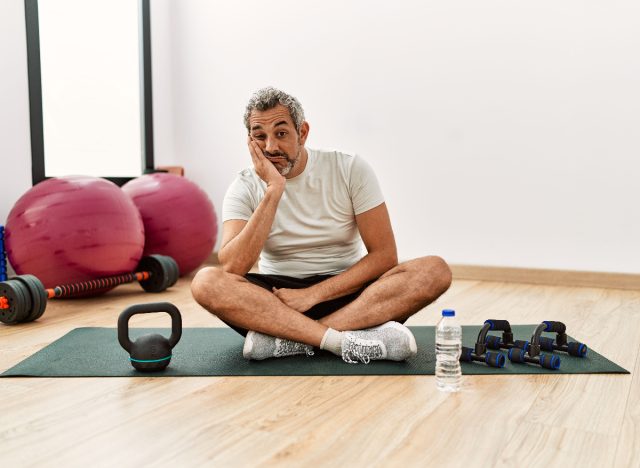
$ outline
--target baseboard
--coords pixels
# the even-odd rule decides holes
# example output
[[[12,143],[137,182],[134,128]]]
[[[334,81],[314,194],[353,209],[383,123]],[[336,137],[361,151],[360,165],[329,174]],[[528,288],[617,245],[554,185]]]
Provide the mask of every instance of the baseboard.
[[[468,265],[467,265],[450,265],[455,279],[508,282],[565,286],[589,287],[630,290],[640,290],[640,274],[579,271],[523,268]]]
[[[532,284],[565,286],[586,287],[629,290],[640,290],[640,274],[580,271],[505,267],[455,264],[450,265],[454,279],[467,280],[525,283]],[[207,259],[207,264],[215,265],[219,264],[217,252],[213,252]]]

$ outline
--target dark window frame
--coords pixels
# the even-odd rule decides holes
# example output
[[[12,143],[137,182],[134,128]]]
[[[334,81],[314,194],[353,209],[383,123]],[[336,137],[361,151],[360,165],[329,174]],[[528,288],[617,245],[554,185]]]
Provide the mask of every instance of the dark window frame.
[[[38,0],[25,0],[25,13],[27,44],[27,53],[30,111],[32,167],[32,184],[34,185],[48,178],[45,173],[45,160],[43,122],[41,71],[38,8]],[[152,97],[150,13],[150,0],[138,0],[140,16],[140,42],[142,55],[141,74],[142,101],[141,112],[142,152],[144,156],[141,161],[142,173],[154,172],[153,116]],[[102,177],[121,186],[135,177]]]

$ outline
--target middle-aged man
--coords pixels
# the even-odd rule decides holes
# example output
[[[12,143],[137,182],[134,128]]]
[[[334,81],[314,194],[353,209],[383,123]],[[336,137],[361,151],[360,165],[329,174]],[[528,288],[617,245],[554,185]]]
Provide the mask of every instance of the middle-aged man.
[[[370,166],[359,156],[336,151],[317,150],[305,147],[310,128],[298,99],[269,86],[257,91],[249,101],[244,118],[248,134],[247,143],[253,166],[240,172],[226,192],[223,207],[223,229],[219,259],[221,267],[207,267],[198,272],[192,283],[192,293],[197,302],[246,337],[242,355],[249,360],[302,354],[313,355],[313,347],[329,351],[352,363],[381,359],[403,361],[417,352],[416,342],[410,330],[401,323],[443,294],[451,284],[451,271],[440,257],[427,256],[398,264],[396,245],[386,205],[377,180]],[[259,274],[249,272],[259,258]]]

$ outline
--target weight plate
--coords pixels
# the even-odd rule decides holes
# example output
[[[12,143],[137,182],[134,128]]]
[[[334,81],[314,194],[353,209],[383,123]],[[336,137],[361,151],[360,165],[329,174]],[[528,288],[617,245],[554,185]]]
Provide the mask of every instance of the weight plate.
[[[29,291],[26,285],[20,281],[15,284],[16,289],[22,293],[24,300],[24,305],[25,303],[24,309],[20,311],[20,315],[18,318],[20,323],[24,323],[32,310],[32,305],[33,305]],[[14,278],[17,279],[18,277]]]
[[[166,276],[166,279],[163,291],[172,286],[177,280],[175,266],[175,261],[170,257],[163,255],[157,255],[158,259],[162,265]]]
[[[169,282],[167,288],[171,287],[176,284],[179,278],[179,267],[177,263],[173,258],[169,256],[165,256],[166,262],[169,267],[172,274],[171,274]]]
[[[27,316],[29,311],[24,288],[21,282],[12,279],[4,282],[0,282],[0,296],[4,296],[8,300],[9,308],[7,309],[0,309],[0,322],[11,325],[20,322],[23,318]]]
[[[27,285],[32,301],[31,313],[29,315],[24,321],[28,322],[38,320],[44,313],[48,298],[46,290],[38,278],[33,275],[25,275],[21,275],[15,279],[20,279]]]
[[[26,298],[26,304],[28,304],[27,311],[26,315],[19,321],[22,323],[29,322],[31,321],[30,317],[34,314],[34,308],[39,306],[39,296],[36,291],[32,291],[32,286],[30,282],[25,278],[21,275],[22,276],[17,276],[12,279],[20,283],[23,289]]]
[[[145,291],[155,293],[164,291],[168,286],[170,278],[167,264],[162,259],[160,255],[152,255],[142,258],[136,270],[137,271],[146,271],[151,273],[150,279],[140,281],[140,284]]]
[[[165,289],[173,286],[177,281],[179,277],[179,268],[177,264],[173,258],[169,256],[161,255],[157,255],[158,258],[163,265],[165,271],[167,271],[167,283]]]

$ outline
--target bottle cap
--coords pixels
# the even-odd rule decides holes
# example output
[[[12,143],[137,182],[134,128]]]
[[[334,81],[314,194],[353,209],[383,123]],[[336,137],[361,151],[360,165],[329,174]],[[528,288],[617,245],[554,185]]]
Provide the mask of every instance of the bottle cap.
[[[442,310],[442,316],[445,317],[454,317],[455,315],[455,310],[451,309],[446,309]]]

